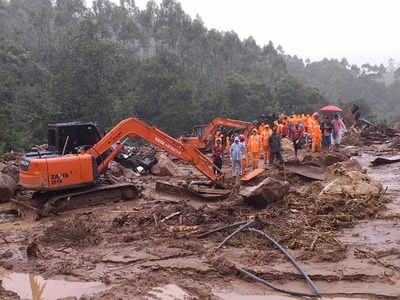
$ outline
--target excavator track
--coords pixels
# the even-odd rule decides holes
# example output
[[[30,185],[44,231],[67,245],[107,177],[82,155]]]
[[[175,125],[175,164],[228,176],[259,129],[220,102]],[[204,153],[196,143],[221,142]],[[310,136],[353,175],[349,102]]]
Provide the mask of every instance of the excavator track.
[[[104,185],[97,185],[93,187],[77,189],[75,190],[43,193],[35,192],[31,197],[21,196],[11,200],[16,206],[24,211],[28,210],[34,212],[38,218],[46,217],[52,214],[57,214],[62,212],[80,208],[89,207],[107,203],[131,200],[139,197],[140,193],[136,186],[130,183],[118,183],[120,184]]]

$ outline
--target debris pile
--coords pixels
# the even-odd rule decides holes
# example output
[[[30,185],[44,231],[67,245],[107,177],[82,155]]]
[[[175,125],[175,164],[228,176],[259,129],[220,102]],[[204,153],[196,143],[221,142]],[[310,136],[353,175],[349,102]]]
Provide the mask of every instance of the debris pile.
[[[8,202],[14,195],[17,189],[17,185],[19,178],[18,161],[21,155],[17,153],[6,153],[0,157],[0,203],[4,202]]]

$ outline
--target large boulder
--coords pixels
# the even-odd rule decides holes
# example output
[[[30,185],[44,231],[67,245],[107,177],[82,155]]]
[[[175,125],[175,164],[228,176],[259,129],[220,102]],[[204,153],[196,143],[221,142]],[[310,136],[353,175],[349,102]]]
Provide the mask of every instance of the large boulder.
[[[18,167],[14,164],[8,164],[8,165],[4,167],[1,171],[1,173],[9,175],[11,177],[17,182],[19,181],[19,171]]]
[[[111,161],[109,165],[109,169],[112,175],[116,177],[119,177],[123,175],[123,168],[118,162],[112,161]]]
[[[11,199],[15,193],[17,186],[17,182],[10,176],[6,174],[0,174],[0,203],[7,202]]]
[[[342,153],[349,157],[355,156],[359,156],[360,154],[360,147],[354,146],[347,146],[342,149],[341,150]]]
[[[242,186],[238,194],[243,197],[248,204],[258,207],[264,207],[273,202],[282,200],[289,192],[289,183],[285,181],[281,181],[268,177],[262,181],[262,182],[255,186],[244,187]]]
[[[303,163],[308,165],[312,165],[324,168],[331,165],[335,164],[335,163],[347,160],[348,158],[349,157],[344,154],[339,152],[318,152],[314,153],[309,153],[305,155],[303,159]]]
[[[366,175],[359,171],[347,171],[341,176],[333,180],[324,187],[320,194],[321,195],[344,196],[349,196],[353,198],[356,198],[360,196],[365,196],[370,194],[374,195],[378,195],[382,190],[382,184],[378,181]]]
[[[362,172],[362,168],[358,160],[354,159],[350,159],[345,161],[336,163],[330,166],[326,169],[329,174],[335,176],[341,176],[345,175],[348,171],[357,171]]]
[[[152,174],[162,176],[175,176],[179,177],[180,176],[184,176],[184,172],[174,163],[163,153],[158,153],[157,155],[156,153],[157,162],[158,160],[157,164],[152,167],[151,172]]]

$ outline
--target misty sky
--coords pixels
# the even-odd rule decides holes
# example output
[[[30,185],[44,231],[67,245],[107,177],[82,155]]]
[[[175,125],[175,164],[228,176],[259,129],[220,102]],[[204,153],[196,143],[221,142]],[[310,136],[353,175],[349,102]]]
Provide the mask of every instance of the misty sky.
[[[282,45],[285,53],[315,60],[320,60],[324,58],[339,58],[346,57],[350,63],[360,65],[366,62],[377,64],[383,63],[386,65],[389,58],[394,58],[398,64],[400,60],[400,41],[398,37],[400,4],[400,0],[248,0],[244,1],[234,0],[181,0],[180,2],[185,12],[193,18],[198,14],[202,19],[206,27],[225,31],[234,30],[242,39],[252,35],[259,45],[267,44],[270,39],[276,45]],[[148,0],[134,0],[137,6],[144,8]],[[112,0],[117,4],[120,0]]]

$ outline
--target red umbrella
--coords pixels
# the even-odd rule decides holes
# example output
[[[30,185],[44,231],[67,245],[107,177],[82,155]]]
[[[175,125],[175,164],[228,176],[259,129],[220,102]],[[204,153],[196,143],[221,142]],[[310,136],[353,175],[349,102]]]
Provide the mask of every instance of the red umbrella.
[[[327,106],[326,106],[320,109],[320,111],[325,112],[342,112],[342,108],[341,110],[339,107],[331,105]]]

